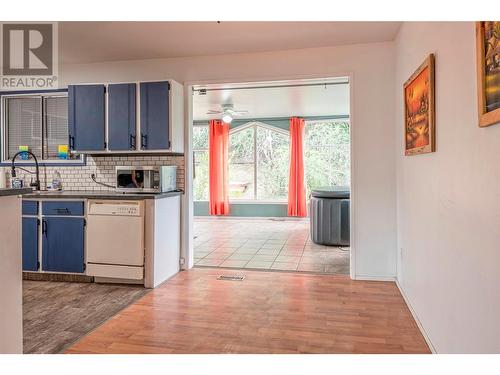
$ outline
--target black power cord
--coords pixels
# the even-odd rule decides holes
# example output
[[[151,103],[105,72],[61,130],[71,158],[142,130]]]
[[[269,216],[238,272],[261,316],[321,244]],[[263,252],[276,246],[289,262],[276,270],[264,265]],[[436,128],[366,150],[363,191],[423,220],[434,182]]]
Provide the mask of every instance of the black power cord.
[[[96,180],[96,176],[93,172],[91,175],[92,180],[96,183],[103,186],[110,188],[115,189],[115,186],[110,185],[100,182]]]

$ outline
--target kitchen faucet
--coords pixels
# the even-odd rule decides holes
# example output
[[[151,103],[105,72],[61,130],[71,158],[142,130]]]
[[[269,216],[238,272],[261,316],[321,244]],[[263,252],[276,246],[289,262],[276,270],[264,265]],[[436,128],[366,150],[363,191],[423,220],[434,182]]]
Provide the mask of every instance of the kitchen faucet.
[[[16,177],[15,164],[15,160],[17,156],[23,153],[25,153],[29,154],[34,158],[36,169],[36,178],[35,182],[31,182],[29,186],[35,187],[35,190],[40,191],[39,167],[38,161],[36,157],[32,152],[28,151],[19,151],[13,156],[11,164],[11,176],[12,178]]]

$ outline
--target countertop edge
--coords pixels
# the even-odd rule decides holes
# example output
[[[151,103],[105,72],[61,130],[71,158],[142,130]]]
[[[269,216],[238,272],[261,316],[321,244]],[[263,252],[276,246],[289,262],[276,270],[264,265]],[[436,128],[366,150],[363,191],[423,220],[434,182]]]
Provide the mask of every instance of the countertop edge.
[[[184,191],[177,191],[153,194],[133,194],[110,192],[96,192],[74,191],[64,191],[60,192],[51,192],[31,193],[23,195],[23,199],[97,199],[120,200],[136,200],[163,199],[171,197],[183,195]]]
[[[20,195],[24,195],[31,194],[33,190],[31,188],[27,188],[13,189],[8,188],[6,189],[0,189],[0,197],[13,196]]]

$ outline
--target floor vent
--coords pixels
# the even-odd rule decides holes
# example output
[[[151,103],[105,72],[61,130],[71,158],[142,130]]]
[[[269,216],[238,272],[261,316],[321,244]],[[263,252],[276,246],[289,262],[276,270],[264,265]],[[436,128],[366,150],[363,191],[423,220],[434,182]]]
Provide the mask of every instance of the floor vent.
[[[236,275],[221,275],[217,277],[217,280],[221,280],[236,281],[242,281],[244,278],[244,276]]]

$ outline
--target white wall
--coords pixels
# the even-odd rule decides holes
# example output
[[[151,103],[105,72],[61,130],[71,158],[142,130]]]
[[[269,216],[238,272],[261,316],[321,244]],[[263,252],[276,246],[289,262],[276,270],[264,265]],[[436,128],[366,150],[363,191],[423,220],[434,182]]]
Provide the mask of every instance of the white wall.
[[[260,53],[219,56],[134,61],[60,66],[60,87],[70,83],[110,81],[149,80],[161,78],[172,78],[181,83],[188,81],[222,80],[226,81],[265,80],[319,76],[325,77],[353,73],[353,143],[354,151],[352,156],[353,194],[356,204],[353,208],[355,223],[353,233],[356,252],[355,275],[359,277],[396,277],[396,263],[395,150],[395,135],[393,130],[394,114],[394,56],[393,42]]]
[[[500,352],[500,124],[487,128],[477,127],[475,51],[475,23],[442,23],[405,23],[400,30],[396,42],[396,76],[395,85],[396,99],[397,169],[398,248],[402,249],[402,255],[398,254],[398,279],[403,290],[437,352],[443,353],[478,352]],[[403,156],[403,108],[402,85],[429,53],[434,53],[436,60],[436,153],[407,157]]]

